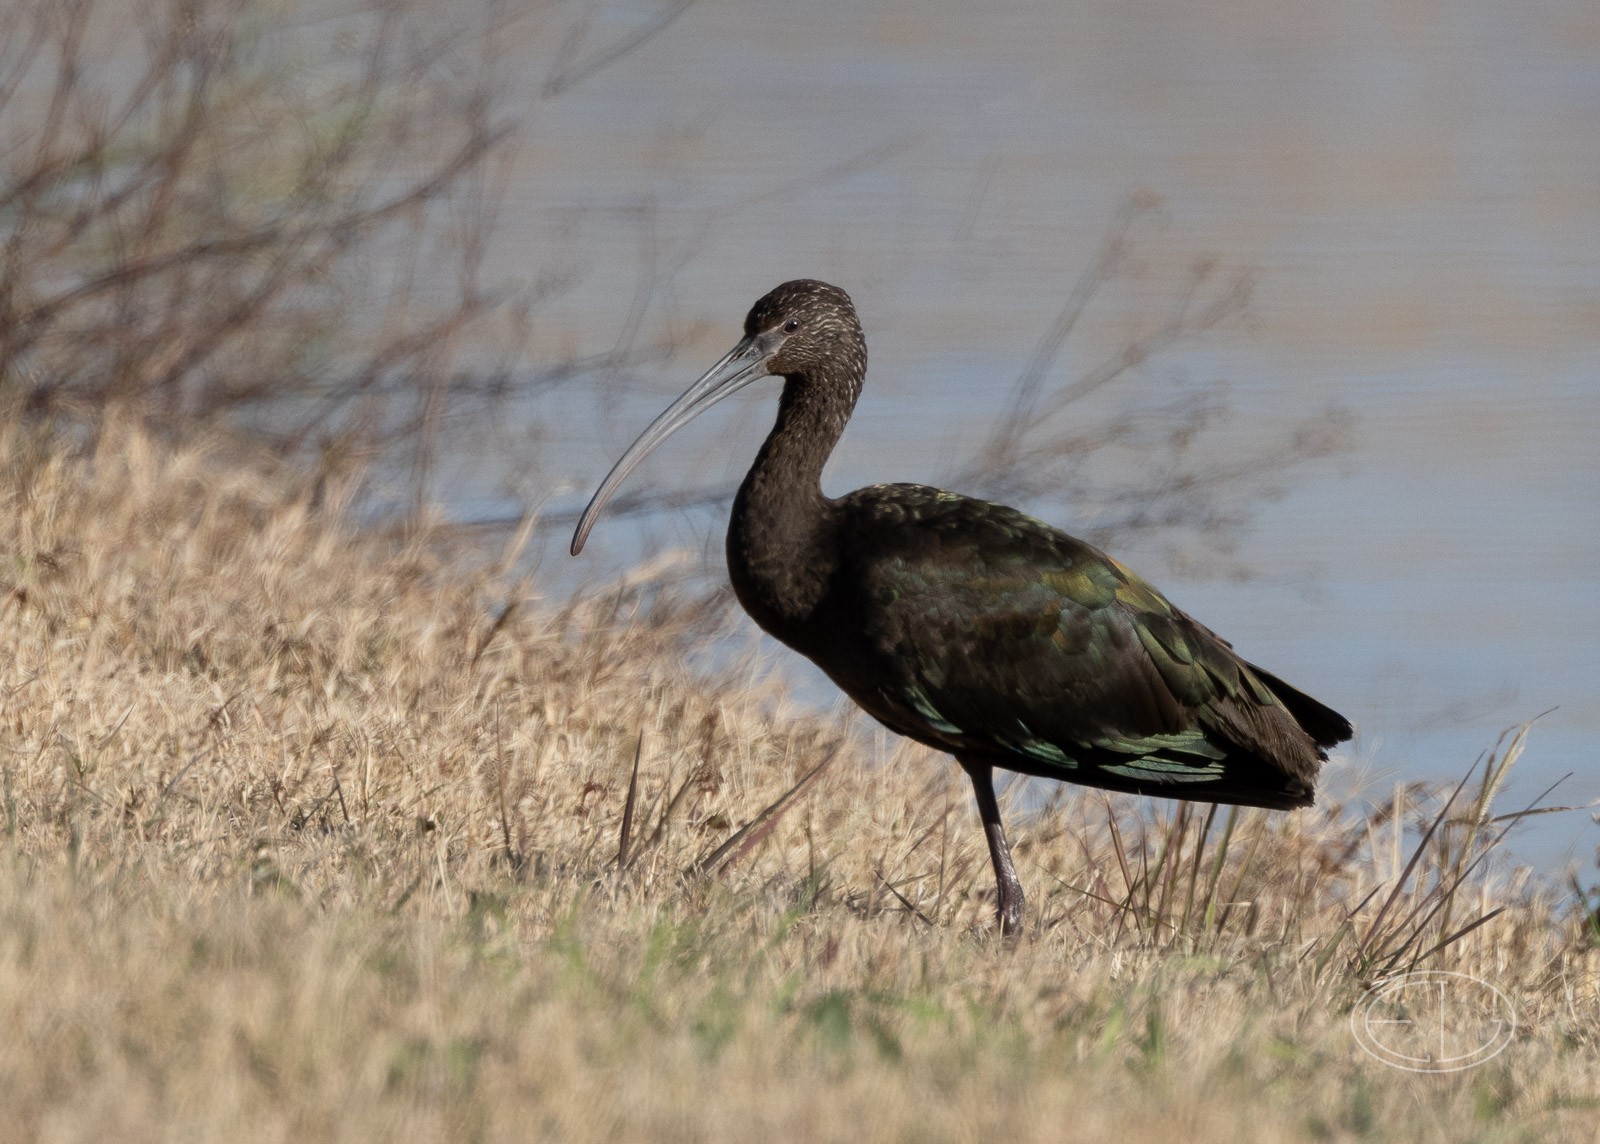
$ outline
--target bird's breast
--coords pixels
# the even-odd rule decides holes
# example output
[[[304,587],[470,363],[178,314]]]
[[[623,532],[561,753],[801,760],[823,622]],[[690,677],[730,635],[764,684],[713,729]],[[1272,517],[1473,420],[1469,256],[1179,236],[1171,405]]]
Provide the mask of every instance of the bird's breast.
[[[730,582],[742,607],[761,628],[796,650],[815,658],[815,651],[826,634],[827,619],[821,606],[828,593],[837,564],[817,544],[783,543],[759,530],[742,527],[737,519],[730,528],[727,545],[727,559]]]

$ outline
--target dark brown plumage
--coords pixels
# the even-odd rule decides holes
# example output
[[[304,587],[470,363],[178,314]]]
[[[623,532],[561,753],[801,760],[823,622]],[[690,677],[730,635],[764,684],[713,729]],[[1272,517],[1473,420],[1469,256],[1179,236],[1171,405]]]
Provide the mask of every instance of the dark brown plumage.
[[[751,308],[741,343],[654,422],[615,466],[582,515],[571,548],[576,555],[605,502],[651,448],[706,408],[762,376],[784,377],[777,421],[736,496],[727,542],[730,578],[740,602],[760,626],[816,663],[863,708],[894,731],[952,753],[971,776],[997,876],[1001,927],[1008,934],[1019,929],[1025,900],[1010,857],[992,788],[993,767],[1114,790],[1276,809],[1309,806],[1326,749],[1351,735],[1347,719],[1235,654],[1228,643],[1177,609],[1142,579],[1101,551],[1014,509],[919,485],[878,485],[832,500],[821,493],[820,474],[858,399],[866,370],[866,344],[853,305],[844,290],[802,279],[781,285]]]

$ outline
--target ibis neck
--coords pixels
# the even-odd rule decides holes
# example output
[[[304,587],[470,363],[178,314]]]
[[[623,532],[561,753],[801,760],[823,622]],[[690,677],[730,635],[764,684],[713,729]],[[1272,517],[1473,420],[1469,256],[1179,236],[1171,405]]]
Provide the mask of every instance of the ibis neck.
[[[732,584],[742,604],[764,629],[793,645],[800,639],[799,631],[825,592],[836,562],[831,532],[831,501],[822,494],[821,473],[850,416],[857,386],[818,385],[802,376],[786,379],[776,422],[736,497],[726,546]]]

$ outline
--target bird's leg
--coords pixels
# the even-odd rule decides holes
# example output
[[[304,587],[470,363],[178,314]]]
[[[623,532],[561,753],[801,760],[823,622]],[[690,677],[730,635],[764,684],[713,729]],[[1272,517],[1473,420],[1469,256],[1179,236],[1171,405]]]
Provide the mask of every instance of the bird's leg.
[[[1020,933],[1025,906],[1025,895],[1012,860],[994,791],[992,779],[992,765],[985,762],[958,760],[971,778],[997,881],[998,916],[1002,935],[1010,937]]]

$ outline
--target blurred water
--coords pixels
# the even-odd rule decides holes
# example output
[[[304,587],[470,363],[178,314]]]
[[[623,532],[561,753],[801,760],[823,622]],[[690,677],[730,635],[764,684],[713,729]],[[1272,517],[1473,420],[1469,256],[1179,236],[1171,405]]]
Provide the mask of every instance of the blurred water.
[[[867,324],[873,364],[866,397],[827,478],[832,493],[879,480],[939,481],[998,404],[1133,190],[1161,195],[1165,221],[1142,231],[1137,266],[1093,310],[1053,376],[1064,379],[1116,347],[1169,300],[1196,256],[1255,272],[1251,318],[1166,356],[1149,377],[1227,378],[1235,415],[1219,447],[1336,403],[1358,416],[1358,445],[1337,463],[1309,467],[1238,539],[1257,580],[1217,582],[1163,569],[1157,551],[1126,553],[1171,596],[1254,658],[1354,717],[1361,730],[1349,757],[1379,779],[1456,776],[1505,725],[1545,711],[1507,805],[1572,772],[1554,798],[1571,803],[1600,797],[1600,608],[1595,592],[1600,544],[1600,7],[1591,0],[1195,3],[1190,0],[993,5],[920,1],[700,2],[639,49],[552,99],[543,96],[562,62],[602,52],[665,8],[609,0],[553,10],[515,29],[519,155],[490,269],[529,281],[561,276],[565,289],[534,313],[528,352],[535,361],[606,351],[623,339],[671,345],[670,358],[604,392],[581,386],[528,411],[560,427],[529,448],[524,494],[573,508],[646,419],[735,339],[747,304],[786,277],[822,277],[850,289]],[[770,392],[731,403],[661,452],[634,481],[678,489],[742,472],[772,416]],[[539,559],[553,591],[613,572],[653,543],[705,544],[721,513],[638,524],[603,522],[579,563],[556,537]],[[1596,830],[1587,812],[1535,820],[1520,848],[1543,864],[1591,860]],[[489,504],[506,474],[466,449],[453,459],[458,508],[469,515]],[[1033,506],[1070,528],[1073,504]],[[808,667],[781,655],[809,689]],[[581,42],[558,45],[585,18]]]

